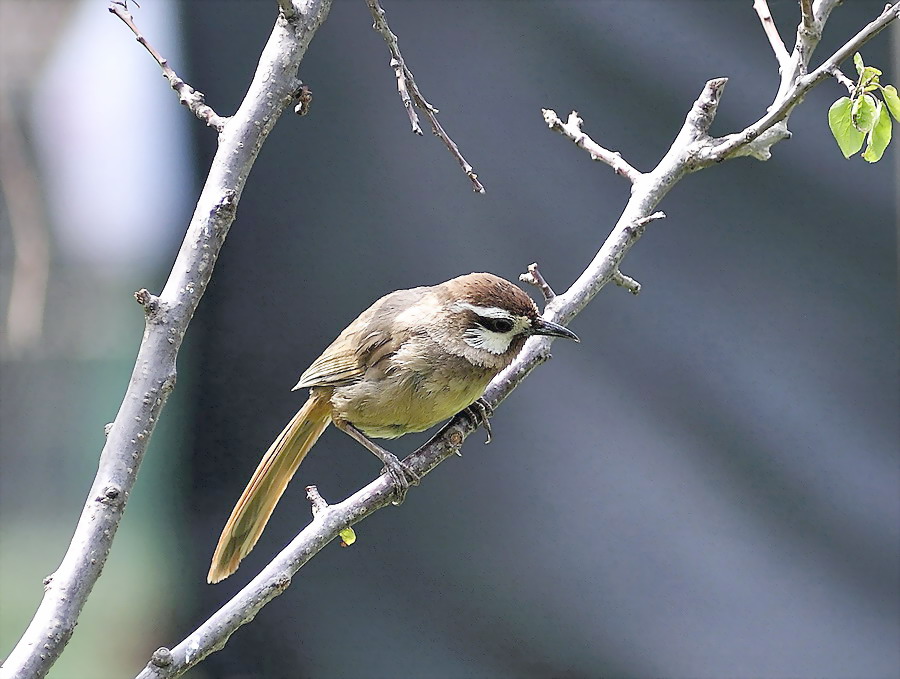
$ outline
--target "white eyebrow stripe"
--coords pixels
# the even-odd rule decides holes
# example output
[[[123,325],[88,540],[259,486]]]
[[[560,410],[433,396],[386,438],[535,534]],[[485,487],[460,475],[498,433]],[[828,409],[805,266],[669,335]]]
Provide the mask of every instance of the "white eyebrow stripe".
[[[498,307],[484,307],[472,304],[462,301],[458,301],[453,304],[452,309],[454,311],[469,310],[480,316],[488,318],[506,319],[506,320],[514,321],[514,316],[508,311]]]

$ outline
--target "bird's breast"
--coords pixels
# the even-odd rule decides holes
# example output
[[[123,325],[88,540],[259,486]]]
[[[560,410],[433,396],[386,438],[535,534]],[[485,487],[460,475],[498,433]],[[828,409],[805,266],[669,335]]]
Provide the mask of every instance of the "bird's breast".
[[[369,368],[363,378],[356,383],[335,388],[331,400],[336,414],[370,436],[376,438],[395,438],[408,433],[422,431],[449,418],[470,405],[481,396],[496,371],[473,365],[465,358],[442,353],[437,361],[432,347],[422,343],[407,342],[395,353]]]

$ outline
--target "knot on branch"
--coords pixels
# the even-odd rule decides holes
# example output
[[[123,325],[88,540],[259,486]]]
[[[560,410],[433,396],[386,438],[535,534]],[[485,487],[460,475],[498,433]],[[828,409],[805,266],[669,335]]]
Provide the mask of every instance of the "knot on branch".
[[[173,658],[171,650],[165,647],[159,647],[152,655],[150,659],[151,664],[157,667],[164,668],[169,666],[173,663]]]
[[[177,380],[177,371],[174,367],[163,380],[160,385],[160,390],[161,394],[167,394],[174,390]]]
[[[730,157],[748,156],[761,161],[768,161],[771,157],[771,147],[780,141],[792,137],[791,133],[787,128],[787,123],[782,120],[772,126],[754,139],[740,146],[730,154]]]
[[[297,103],[294,108],[294,112],[298,115],[303,116],[308,115],[313,98],[311,89],[306,84],[301,84],[294,94]]]
[[[113,506],[117,504],[122,494],[121,488],[115,485],[108,485],[103,490],[95,499],[96,501],[109,506]]]
[[[271,583],[270,589],[276,596],[282,593],[290,586],[292,579],[289,573],[281,573],[278,578]]]
[[[230,224],[235,218],[238,201],[236,191],[230,189],[224,192],[213,208],[213,222],[218,226],[224,224]]]
[[[151,294],[146,288],[142,288],[134,293],[134,298],[143,308],[148,318],[156,316],[159,310],[159,298],[156,296]]]

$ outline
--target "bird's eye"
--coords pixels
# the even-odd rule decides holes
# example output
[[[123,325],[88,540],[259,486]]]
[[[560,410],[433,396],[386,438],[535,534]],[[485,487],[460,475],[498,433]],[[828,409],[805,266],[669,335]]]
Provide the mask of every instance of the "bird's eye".
[[[490,331],[504,334],[510,332],[513,328],[513,322],[508,319],[500,318],[480,317],[479,320],[480,324]]]

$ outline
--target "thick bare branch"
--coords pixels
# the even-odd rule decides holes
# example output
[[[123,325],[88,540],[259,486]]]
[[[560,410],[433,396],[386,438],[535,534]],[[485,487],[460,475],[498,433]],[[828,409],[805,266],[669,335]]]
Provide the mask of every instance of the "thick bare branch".
[[[459,164],[463,171],[470,180],[475,192],[483,194],[485,190],[473,168],[462,155],[457,146],[445,131],[436,117],[439,111],[427,101],[421,93],[400,51],[397,37],[390,28],[387,22],[385,13],[378,0],[366,0],[373,18],[373,28],[380,33],[388,46],[391,56],[390,64],[395,73],[399,94],[410,121],[412,131],[416,134],[422,135],[416,107],[428,118],[434,134],[439,137]]]
[[[136,39],[156,61],[161,68],[172,89],[179,95],[180,102],[188,108],[196,117],[215,129],[221,132],[227,120],[219,115],[209,106],[205,104],[205,95],[193,88],[180,78],[165,59],[139,31],[134,21],[133,17],[127,9],[125,2],[113,2],[108,7],[109,11],[123,21],[134,34]]]
[[[249,90],[236,114],[223,122],[217,152],[168,280],[158,298],[139,290],[137,298],[145,309],[146,327],[129,385],[102,452],[97,473],[66,555],[56,572],[45,580],[45,595],[27,630],[0,670],[1,679],[39,678],[45,676],[68,642],[86,600],[102,570],[150,438],[168,396],[175,384],[176,358],[189,323],[208,284],[217,256],[232,223],[247,176],[265,139],[284,109],[291,104],[297,88],[296,71],[316,30],[327,16],[331,0],[305,0],[302,4],[302,18],[292,25],[280,16],[265,47]]]

